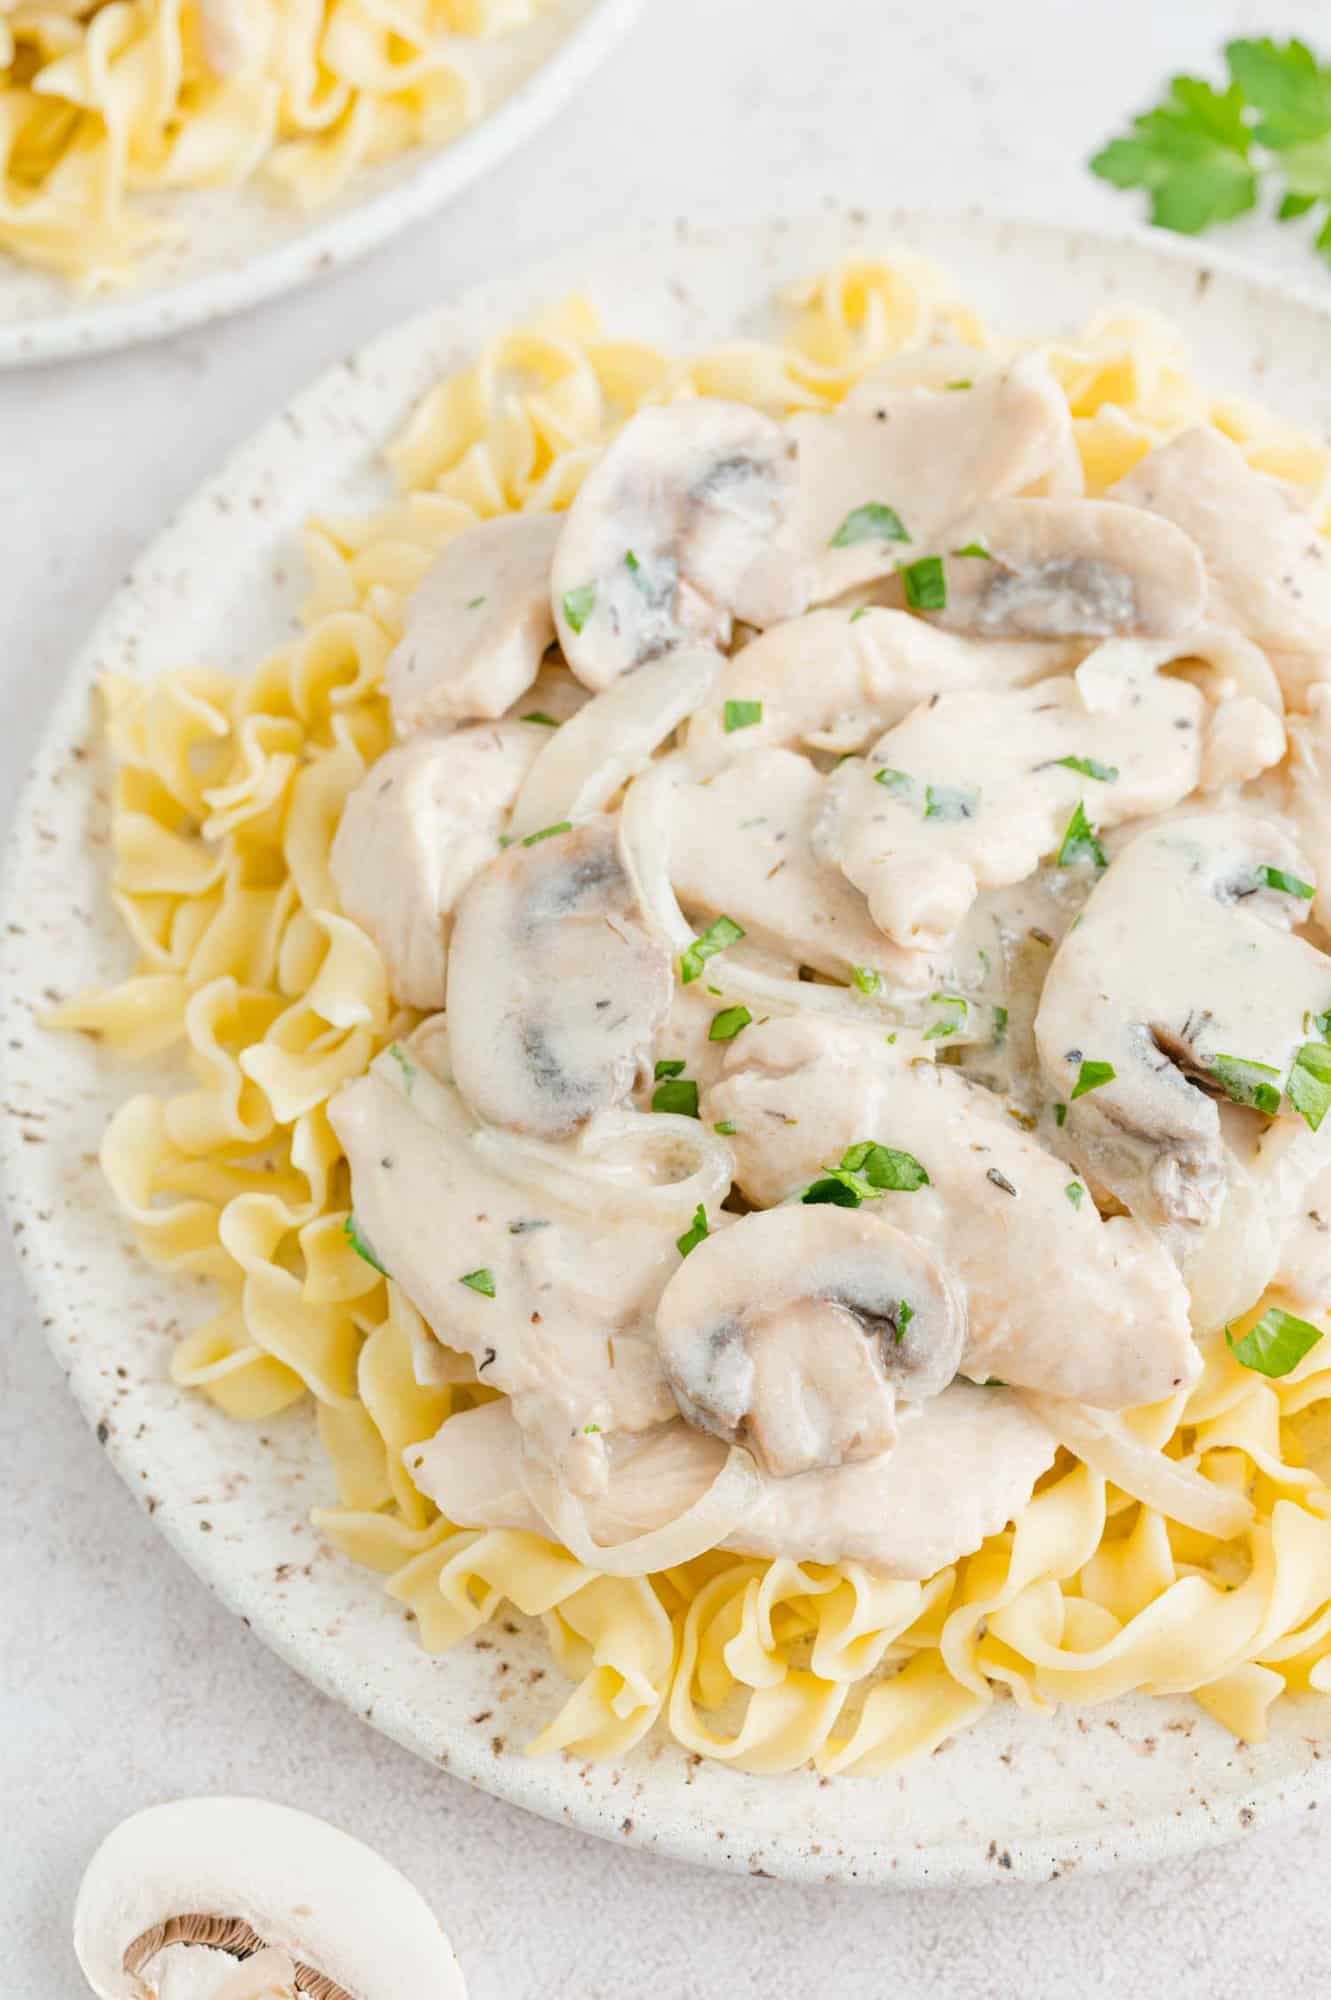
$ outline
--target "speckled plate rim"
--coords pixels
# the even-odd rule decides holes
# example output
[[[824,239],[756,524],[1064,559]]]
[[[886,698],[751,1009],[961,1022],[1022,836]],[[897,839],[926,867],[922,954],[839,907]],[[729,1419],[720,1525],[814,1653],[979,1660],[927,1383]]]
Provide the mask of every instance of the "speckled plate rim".
[[[591,9],[539,66],[472,129],[442,148],[423,152],[384,191],[346,204],[291,235],[287,240],[240,263],[226,262],[213,272],[150,286],[109,302],[82,305],[72,293],[69,307],[0,323],[0,370],[98,354],[167,337],[270,300],[356,260],[440,208],[516,150],[554,116],[626,36],[647,0],[594,0]]]
[[[1031,1719],[1004,1702],[941,1753],[874,1781],[750,1777],[654,1741],[613,1766],[524,1757],[518,1744],[544,1717],[524,1691],[502,1713],[507,1736],[480,1726],[549,1655],[511,1620],[489,1629],[488,1641],[428,1661],[368,1576],[318,1548],[300,1510],[321,1495],[307,1428],[280,1418],[245,1456],[234,1440],[254,1438],[164,1380],[170,1324],[189,1293],[146,1271],[111,1212],[90,1151],[89,1105],[108,1101],[107,1073],[85,1043],[43,1036],[34,1025],[46,985],[60,990],[112,965],[95,838],[104,804],[101,759],[91,740],[90,683],[105,666],[151,673],[153,645],[178,648],[220,570],[229,573],[233,657],[253,653],[247,606],[272,644],[280,635],[291,526],[315,505],[362,504],[384,485],[371,456],[422,389],[496,327],[568,289],[567,255],[419,317],[322,376],[231,458],[143,554],[77,660],[18,803],[0,885],[1,1176],[21,1264],[49,1342],[85,1415],[120,1473],[191,1567],[294,1669],[407,1747],[480,1788],[553,1820],[680,1859],[795,1879],[891,1886],[1037,1879],[1195,1850],[1331,1798],[1331,1758],[1323,1769],[1323,1708],[1291,1703],[1268,1747],[1239,1746],[1184,1701],[1130,1699],[1106,1709]],[[683,341],[708,285],[741,312],[783,278],[863,245],[927,249],[967,279],[971,258],[1011,275],[1016,297],[1063,271],[1084,308],[1128,289],[1187,317],[1187,300],[1208,301],[1220,327],[1277,328],[1312,356],[1331,350],[1331,314],[1320,300],[1260,280],[1241,264],[1142,234],[1113,235],[983,215],[900,210],[840,213],[691,233],[684,225],[588,247],[579,264],[593,296],[625,297],[669,323],[668,337]]]

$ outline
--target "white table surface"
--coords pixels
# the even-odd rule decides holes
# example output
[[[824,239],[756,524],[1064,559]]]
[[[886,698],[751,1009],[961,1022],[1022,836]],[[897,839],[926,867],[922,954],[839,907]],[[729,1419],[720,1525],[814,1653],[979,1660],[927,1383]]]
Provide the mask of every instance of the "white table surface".
[[[11,1335],[0,1348],[0,1793],[5,1799],[0,1905],[5,2000],[69,2000],[82,1990],[67,1942],[71,1901],[84,1860],[102,1832],[130,1810],[164,1797],[216,1789],[259,1793],[320,1811],[378,1846],[413,1877],[446,1921],[478,2000],[704,2000],[784,1993],[847,2000],[1114,1994],[1313,1996],[1331,1992],[1331,1813],[1316,1813],[1223,1851],[1137,1873],[963,1892],[870,1895],[706,1874],[604,1845],[528,1817],[427,1768],[312,1691],[231,1618],[167,1548],[112,1473],[67,1395],[6,1251],[1,1305]],[[1228,34],[1297,31],[1331,45],[1326,7],[1177,0],[940,0],[653,0],[639,29],[586,94],[492,179],[376,257],[271,307],[126,355],[0,378],[0,795],[6,812],[68,658],[137,550],[215,462],[310,376],[383,327],[464,286],[567,242],[572,278],[580,238],[650,219],[808,209],[824,200],[985,202],[1011,212],[1124,223],[1134,208],[1083,172],[1083,158],[1176,69],[1206,67]],[[1225,238],[1258,261],[1318,282],[1318,266],[1291,233],[1246,222]]]

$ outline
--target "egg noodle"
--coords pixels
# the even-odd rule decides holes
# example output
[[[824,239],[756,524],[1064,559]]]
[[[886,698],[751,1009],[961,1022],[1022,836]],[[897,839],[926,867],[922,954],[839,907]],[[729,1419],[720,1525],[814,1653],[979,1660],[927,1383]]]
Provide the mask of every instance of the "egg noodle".
[[[332,198],[356,170],[418,145],[441,146],[477,122],[484,96],[470,45],[526,25],[543,0],[0,0],[0,250],[84,285],[123,283],[142,254],[181,235],[160,203],[139,204],[136,195],[236,186],[259,172],[306,209]]]
[[[543,1620],[554,1655],[577,1687],[531,1748],[618,1756],[659,1722],[686,1749],[752,1770],[873,1773],[931,1747],[983,1714],[1003,1690],[1025,1711],[1110,1700],[1128,1691],[1188,1692],[1239,1737],[1258,1741],[1283,1690],[1331,1692],[1331,1487],[1312,1469],[1318,1420],[1331,1410],[1331,1340],[1278,1381],[1245,1370],[1217,1343],[1195,1388],[1113,1422],[1114,1445],[1062,1452],[1015,1524],[924,1583],[883,1580],[863,1567],[711,1554],[643,1579],[601,1576],[531,1532],[458,1530],[411,1485],[402,1454],[456,1411],[491,1397],[460,1360],[455,1384],[420,1386],[412,1359],[428,1332],[403,1294],[354,1253],[344,1234],[350,1185],[325,1105],[416,1017],[395,1010],[376,948],[337,909],[328,848],[346,795],[391,739],[381,673],[403,626],[405,600],[443,543],[480,517],[566,505],[612,430],[643,402],[700,395],[740,399],[777,416],[835,404],[866,370],[913,344],[950,339],[1002,347],[934,272],[908,261],[853,258],[797,292],[783,342],[732,341],[686,361],[606,335],[579,298],[493,341],[474,364],[432,389],[388,454],[402,497],[372,518],[317,520],[306,536],[314,582],[301,633],[242,679],[198,666],[141,685],[113,675],[101,683],[115,763],[113,896],[140,956],[134,976],[62,1006],[55,1024],[92,1033],[126,1057],[183,1055],[190,1079],[175,1095],[136,1095],[111,1120],[101,1152],[107,1179],[152,1263],[216,1280],[221,1306],[175,1349],[171,1374],[240,1420],[262,1420],[309,1396],[339,1497],[313,1518],[340,1551],[380,1572],[431,1652],[457,1644],[508,1605]],[[1068,397],[1090,494],[1100,494],[1152,446],[1189,424],[1210,421],[1239,443],[1252,464],[1297,485],[1325,523],[1328,453],[1241,401],[1211,398],[1189,374],[1183,345],[1162,321],[1116,311],[1041,349]],[[1207,1535],[1166,1512],[1178,1463],[1252,1524]]]

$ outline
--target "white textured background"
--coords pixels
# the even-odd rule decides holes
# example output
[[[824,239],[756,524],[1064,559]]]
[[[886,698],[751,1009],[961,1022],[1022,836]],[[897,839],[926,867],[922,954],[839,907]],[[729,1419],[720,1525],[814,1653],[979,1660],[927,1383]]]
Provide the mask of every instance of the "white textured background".
[[[84,1859],[104,1829],[136,1807],[173,1793],[250,1790],[318,1810],[379,1846],[415,1879],[446,1920],[478,2000],[703,2000],[784,1994],[841,2000],[1037,2000],[1159,1992],[1177,2000],[1331,1993],[1331,1829],[1319,1814],[1188,1863],[1043,1886],[873,1896],[700,1874],[554,1829],[439,1776],[313,1693],[220,1609],[153,1531],[111,1472],[67,1397],[6,1254],[0,1280],[7,1337],[0,1354],[0,1791],[0,1980],[6,2000],[73,2000],[81,1988],[67,1944],[69,1908]],[[584,96],[506,167],[433,222],[317,289],[157,348],[0,380],[0,796],[6,812],[68,658],[136,551],[216,461],[311,375],[386,325],[478,279],[567,243],[571,278],[582,238],[652,218],[809,210],[821,201],[987,203],[1010,212],[1123,223],[1134,207],[1085,175],[1083,158],[1177,68],[1206,68],[1229,33],[1302,32],[1331,52],[1331,10],[1324,5],[1209,4],[1208,0],[931,0],[652,0],[637,32]],[[1226,233],[1254,259],[1318,283],[1318,268],[1293,234],[1255,222]]]

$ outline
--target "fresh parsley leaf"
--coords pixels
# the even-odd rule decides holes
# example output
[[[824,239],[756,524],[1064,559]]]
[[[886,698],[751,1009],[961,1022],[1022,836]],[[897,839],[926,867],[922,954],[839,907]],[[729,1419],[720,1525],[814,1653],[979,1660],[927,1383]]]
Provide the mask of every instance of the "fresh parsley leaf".
[[[1072,755],[1055,760],[1056,766],[1069,769],[1083,776],[1105,783],[1116,782],[1119,776],[1119,769],[1091,758]]]
[[[1056,858],[1057,867],[1070,867],[1089,860],[1098,870],[1107,867],[1107,856],[1086,815],[1083,804],[1079,801],[1069,822]]]
[[[830,540],[829,546],[836,548],[850,547],[865,541],[878,540],[908,543],[911,538],[900,517],[893,508],[879,502],[868,502],[848,513]]]
[[[353,1251],[364,1261],[385,1277],[390,1276],[374,1251],[368,1240],[361,1231],[354,1213],[347,1216],[343,1226],[343,1234]]]
[[[574,634],[581,634],[595,607],[597,591],[595,583],[587,583],[564,594],[562,601],[563,616]]]
[[[1286,1095],[1290,1104],[1314,1132],[1318,1130],[1331,1104],[1331,1049],[1325,1043],[1309,1042],[1302,1045],[1296,1054],[1286,1087]]]
[[[551,728],[556,728],[561,726],[557,719],[543,711],[532,711],[523,715],[520,719],[525,723]]]
[[[904,567],[901,571],[908,605],[916,611],[939,611],[946,608],[948,600],[946,578],[942,557],[926,556]]]
[[[1237,39],[1227,44],[1225,52],[1234,87],[1260,116],[1252,135],[1260,144],[1278,153],[1305,145],[1331,134],[1331,72],[1321,67],[1306,43],[1293,38],[1282,47],[1270,38],[1255,40]]]
[[[861,1175],[877,1191],[915,1191],[921,1186],[930,1184],[930,1177],[921,1163],[911,1154],[884,1145],[876,1141],[861,1141],[850,1147],[843,1156],[841,1166],[843,1170]]]
[[[734,1121],[728,1120],[715,1122],[714,1129],[717,1134],[724,1136],[733,1136],[739,1131]]]
[[[629,549],[625,551],[624,560],[625,565],[629,570],[635,577],[640,573],[641,565],[633,550]]]
[[[931,1003],[949,1010],[924,1030],[922,1039],[938,1039],[953,1036],[966,1022],[969,1010],[968,1003],[964,997],[939,992],[930,996]]]
[[[1000,1048],[1006,1043],[1009,1021],[1009,1009],[1001,1005],[994,1005],[992,1012],[992,1028],[991,1041],[993,1047]]]
[[[988,561],[994,561],[992,553],[981,540],[975,539],[951,551],[953,557],[982,559]]]
[[[871,608],[869,605],[860,605],[851,612],[849,622],[853,624],[865,616]]]
[[[978,810],[979,792],[967,788],[935,785],[928,785],[925,791],[925,818],[954,823],[973,818]]]
[[[1144,188],[1151,196],[1151,220],[1159,226],[1184,234],[1198,234],[1214,223],[1235,218],[1255,207],[1259,180],[1250,159],[1251,136],[1244,118],[1244,95],[1236,83],[1221,94],[1201,78],[1176,76],[1171,81],[1163,104],[1134,118],[1130,134],[1113,140],[1089,161],[1091,172],[1119,188]]]
[[[1290,1373],[1298,1363],[1324,1337],[1321,1329],[1279,1307],[1269,1307],[1246,1334],[1236,1340],[1230,1327],[1226,1326],[1226,1341],[1230,1352],[1241,1366],[1270,1378],[1280,1378]]]
[[[879,991],[882,983],[880,974],[871,968],[854,964],[851,968],[851,976],[854,986],[863,994],[872,996]]]
[[[701,975],[703,965],[714,956],[741,940],[745,935],[744,929],[727,916],[721,915],[681,953],[681,979],[683,984],[691,983]]]
[[[481,607],[486,601],[485,595],[481,594],[468,601],[466,608],[470,610]]]
[[[874,780],[890,792],[899,796],[908,796],[914,791],[914,781],[907,773],[885,766],[874,773]]]
[[[1115,1079],[1116,1072],[1112,1064],[1097,1060],[1082,1060],[1077,1079],[1070,1093],[1070,1100],[1074,1101]]]
[[[1280,1108],[1279,1070],[1267,1064],[1217,1052],[1208,1073],[1219,1085],[1231,1101],[1273,1116]],[[1275,1079],[1274,1083],[1266,1082],[1267,1077]]]
[[[968,378],[960,378],[944,383],[945,390],[952,392],[968,390],[973,386],[972,380]]]
[[[700,1202],[696,1208],[692,1222],[688,1230],[676,1239],[681,1258],[686,1258],[710,1233],[705,1206]]]
[[[1316,894],[1315,886],[1272,865],[1265,865],[1258,869],[1258,876],[1263,885],[1276,891],[1288,894],[1302,900],[1312,900]]]
[[[460,1277],[459,1282],[481,1295],[491,1299],[495,1298],[495,1284],[492,1270],[484,1266]]]
[[[699,1090],[696,1080],[678,1077],[659,1083],[653,1093],[651,1104],[652,1111],[699,1118]]]
[[[715,1042],[731,1041],[754,1019],[748,1007],[740,1004],[721,1010],[714,1016],[709,1028],[708,1040]]]
[[[895,1344],[900,1345],[911,1322],[915,1316],[915,1310],[906,1299],[902,1298],[898,1302],[895,1319],[893,1323],[893,1335]]]
[[[1079,1208],[1085,1193],[1084,1187],[1079,1182],[1075,1181],[1066,1185],[1064,1191],[1067,1198],[1075,1208]]]
[[[686,1066],[685,1059],[658,1059],[654,1066],[654,1078],[657,1080],[681,1076]]]
[[[761,723],[763,718],[763,704],[761,700],[727,700],[723,706],[724,732],[729,733]]]
[[[801,1197],[802,1203],[810,1205],[833,1205],[858,1209],[863,1198],[849,1179],[834,1174],[819,1179],[810,1184]]]
[[[416,1079],[417,1067],[398,1043],[392,1043],[389,1049],[389,1053],[401,1072],[406,1093],[409,1097]]]
[[[1067,1105],[1058,1101],[1053,1107],[1056,1126],[1061,1129],[1065,1127],[1067,1118]]]
[[[572,830],[572,822],[564,821],[538,830],[523,838],[521,843],[525,848],[529,848],[549,838],[557,836]]]

